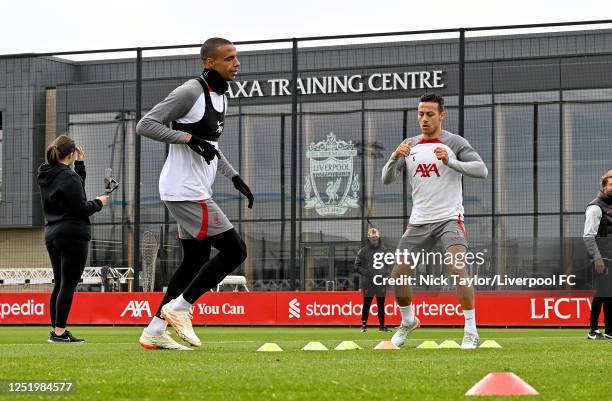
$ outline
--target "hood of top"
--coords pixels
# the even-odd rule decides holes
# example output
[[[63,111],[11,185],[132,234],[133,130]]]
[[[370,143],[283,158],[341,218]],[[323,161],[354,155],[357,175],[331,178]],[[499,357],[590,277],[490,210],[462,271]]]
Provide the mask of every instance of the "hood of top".
[[[47,186],[51,184],[57,175],[71,168],[66,165],[52,165],[45,163],[39,167],[38,172],[38,181],[40,186]]]

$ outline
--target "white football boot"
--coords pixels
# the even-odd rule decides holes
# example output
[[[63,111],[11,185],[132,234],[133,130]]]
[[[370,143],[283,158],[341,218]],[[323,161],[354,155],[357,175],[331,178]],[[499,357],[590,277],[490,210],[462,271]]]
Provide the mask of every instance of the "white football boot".
[[[161,313],[162,318],[175,329],[178,336],[185,341],[193,346],[197,347],[201,347],[201,341],[194,332],[191,321],[192,316],[189,310],[185,311],[172,311],[171,306],[172,300],[166,304],[162,306]]]
[[[466,331],[465,331],[461,346],[461,349],[475,349],[478,347],[479,339],[478,334],[473,333]]]
[[[400,325],[397,330],[392,337],[391,342],[398,347],[401,347],[404,343],[406,339],[407,335],[416,329],[420,326],[420,320],[415,316],[412,324],[408,325]]]
[[[178,343],[169,335],[168,331],[164,331],[160,336],[154,336],[146,332],[144,329],[139,340],[140,345],[145,349],[150,350],[155,350],[164,349],[175,350],[192,351],[192,349]]]

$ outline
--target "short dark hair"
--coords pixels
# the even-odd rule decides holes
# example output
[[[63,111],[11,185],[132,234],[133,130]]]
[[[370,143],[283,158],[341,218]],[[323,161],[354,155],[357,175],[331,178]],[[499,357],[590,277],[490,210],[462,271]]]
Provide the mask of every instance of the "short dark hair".
[[[422,102],[428,102],[437,103],[438,105],[439,112],[444,112],[444,101],[443,97],[435,93],[425,93],[420,97],[419,101]]]
[[[233,43],[229,40],[222,38],[214,37],[208,39],[202,44],[200,52],[201,58],[203,61],[210,57],[215,57],[217,53],[218,47],[225,45],[232,45]]]

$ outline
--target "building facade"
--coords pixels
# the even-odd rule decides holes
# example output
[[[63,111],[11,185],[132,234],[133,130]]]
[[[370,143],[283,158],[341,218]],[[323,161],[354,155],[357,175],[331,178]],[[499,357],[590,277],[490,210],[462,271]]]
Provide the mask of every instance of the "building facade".
[[[312,290],[356,288],[353,260],[369,226],[380,229],[385,243],[393,249],[405,228],[411,207],[410,187],[403,181],[384,186],[380,179],[382,167],[403,138],[418,134],[416,108],[420,94],[433,91],[444,95],[448,111],[442,128],[458,133],[459,43],[453,39],[300,48],[299,53],[296,182],[292,182],[291,50],[261,50],[238,54],[242,65],[239,79],[231,85],[225,131],[219,147],[253,190],[256,202],[251,210],[226,178],[219,176],[214,186],[216,200],[246,240],[250,255],[240,270],[255,290],[295,289]],[[488,255],[478,274],[527,272],[533,276],[573,270],[587,259],[580,240],[586,204],[597,194],[601,174],[612,168],[612,30],[586,31],[468,38],[466,43],[463,135],[481,155],[490,171],[487,180],[464,179],[465,222],[472,246]],[[89,265],[132,266],[133,230],[154,232],[161,244],[157,264],[157,289],[162,287],[181,259],[175,224],[159,198],[157,183],[167,150],[165,145],[142,138],[142,152],[135,153],[136,65],[133,59],[76,62],[54,57],[0,58],[0,133],[2,177],[0,211],[0,267],[39,267],[48,264],[42,240],[43,222],[35,176],[47,142],[67,131],[85,149],[88,172],[87,191],[91,197],[101,193],[105,168],[111,168],[120,185],[111,206],[95,216]],[[184,81],[199,74],[202,68],[196,49],[193,55],[143,58],[142,106],[144,113]],[[297,269],[290,270],[291,187],[297,187],[296,251]],[[140,205],[135,205],[135,161],[140,160]],[[140,209],[141,227],[133,226],[135,207]]]

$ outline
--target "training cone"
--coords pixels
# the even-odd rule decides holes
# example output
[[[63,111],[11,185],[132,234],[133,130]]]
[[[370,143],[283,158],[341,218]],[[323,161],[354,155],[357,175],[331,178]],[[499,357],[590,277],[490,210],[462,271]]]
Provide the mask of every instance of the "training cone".
[[[283,350],[278,344],[274,343],[265,343],[256,351],[259,352],[282,352]]]
[[[439,346],[439,348],[448,349],[459,349],[461,348],[459,344],[456,342],[452,340],[444,340]]]
[[[359,345],[352,341],[343,341],[335,347],[335,350],[350,350],[363,349]]]
[[[439,349],[440,347],[435,341],[427,340],[429,341],[425,341],[415,348],[422,349]]]
[[[494,340],[486,340],[478,347],[481,348],[502,348],[502,346]]]
[[[532,387],[515,374],[511,372],[496,372],[488,374],[471,388],[465,395],[468,396],[507,396],[530,395],[539,395],[539,393]]]
[[[309,343],[305,345],[302,349],[302,350],[307,351],[327,351],[328,349],[327,347],[320,342],[309,342]]]
[[[377,350],[398,350],[399,348],[390,341],[382,341],[377,345],[376,345],[374,349]]]

